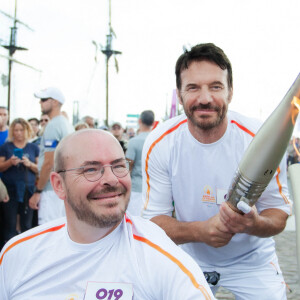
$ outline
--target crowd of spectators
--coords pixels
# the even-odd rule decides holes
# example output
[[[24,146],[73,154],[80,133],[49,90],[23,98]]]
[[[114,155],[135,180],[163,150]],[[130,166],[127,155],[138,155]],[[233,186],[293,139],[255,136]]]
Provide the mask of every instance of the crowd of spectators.
[[[42,167],[38,167],[40,150],[44,151],[45,144],[49,142],[49,131],[46,135],[46,139],[43,138],[46,126],[53,120],[53,110],[57,106],[52,106],[57,103],[59,108],[55,115],[67,119],[67,123],[71,123],[60,108],[64,101],[60,92],[54,88],[50,88],[42,91],[42,93],[50,92],[49,96],[45,97],[38,93],[35,94],[40,100],[42,114],[40,118],[32,117],[27,120],[21,118],[17,118],[11,121],[9,127],[8,112],[7,107],[0,107],[0,170],[1,174],[0,187],[0,250],[8,240],[18,234],[43,223],[38,217],[41,203],[32,204],[36,193],[39,197],[42,191],[37,188]],[[126,153],[129,140],[139,134],[144,135],[142,122],[137,128],[130,127],[125,129],[120,122],[114,122],[108,127],[104,125],[98,126],[97,120],[89,115],[85,115],[79,122],[72,126],[74,131],[90,128],[96,128],[108,131],[118,140],[125,154]],[[139,168],[141,159],[140,154],[131,161],[131,172],[134,164],[138,179],[135,181],[141,181],[141,170],[137,170]],[[54,104],[46,104],[50,98]],[[150,111],[146,111],[152,113],[151,117],[154,121],[154,114]],[[55,146],[51,145],[52,148],[50,152],[55,150]],[[147,131],[151,130],[151,125],[148,125]],[[131,148],[131,152],[130,157],[135,154]],[[46,158],[45,157],[40,157],[40,161]],[[140,210],[140,203],[137,209]],[[141,182],[136,184],[140,186]],[[61,138],[57,138],[58,142]]]

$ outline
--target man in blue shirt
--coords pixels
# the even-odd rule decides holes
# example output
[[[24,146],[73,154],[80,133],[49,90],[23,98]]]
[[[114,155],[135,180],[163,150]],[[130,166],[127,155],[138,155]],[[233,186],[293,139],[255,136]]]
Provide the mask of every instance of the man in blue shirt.
[[[8,125],[7,127],[8,119],[8,111],[6,107],[2,106],[0,106],[0,147],[5,142],[8,136]],[[3,227],[2,221],[3,219],[3,212],[2,205],[0,202],[0,250],[3,246],[4,244],[3,229],[2,231]],[[3,173],[0,173],[0,179],[2,174]]]

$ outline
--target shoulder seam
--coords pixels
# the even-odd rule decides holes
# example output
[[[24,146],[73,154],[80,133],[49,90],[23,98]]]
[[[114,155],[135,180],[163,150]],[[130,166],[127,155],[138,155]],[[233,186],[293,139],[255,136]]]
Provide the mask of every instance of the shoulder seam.
[[[147,186],[146,201],[144,206],[144,210],[147,208],[149,200],[150,190],[150,177],[148,171],[148,164],[150,155],[154,147],[165,137],[176,130],[182,125],[186,123],[187,123],[187,118],[186,118],[183,120],[173,127],[172,127],[166,131],[157,139],[153,142],[149,148],[149,149],[146,156],[145,165],[146,180]]]
[[[6,248],[6,249],[2,255],[0,259],[0,265],[2,264],[3,258],[6,253],[14,247],[19,244],[26,241],[31,239],[37,236],[50,232],[58,231],[59,230],[65,226],[65,224],[64,224],[49,228],[45,230],[29,236],[27,236],[16,241]]]
[[[236,126],[247,133],[253,137],[255,136],[255,134],[247,128],[236,121],[235,120],[231,120],[231,123],[235,124]]]
[[[206,300],[211,299],[208,292],[207,291],[204,286],[199,284],[196,280],[193,274],[184,266],[182,262],[181,262],[175,257],[156,244],[145,238],[137,235],[133,234],[133,238],[138,241],[142,242],[146,244],[160,253],[169,259],[179,267],[188,277],[192,283],[195,288],[200,290],[205,298]]]

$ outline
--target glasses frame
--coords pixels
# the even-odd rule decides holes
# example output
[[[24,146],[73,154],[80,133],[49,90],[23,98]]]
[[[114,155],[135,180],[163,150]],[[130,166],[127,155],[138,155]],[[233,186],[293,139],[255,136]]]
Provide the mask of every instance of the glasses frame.
[[[94,180],[91,180],[86,177],[85,173],[82,172],[82,174],[87,181],[91,182],[95,182],[102,178],[102,177],[104,173],[105,167],[110,167],[113,174],[118,178],[123,178],[129,174],[130,170],[130,162],[126,159],[124,159],[124,160],[126,164],[127,173],[124,175],[120,176],[119,174],[115,174],[115,173],[112,167],[115,165],[110,164],[102,165],[98,173],[99,173],[100,177]],[[55,173],[66,173],[66,172],[78,170],[86,168],[87,166],[91,166],[93,165],[89,165],[85,166],[75,168],[60,170]],[[102,171],[103,169],[103,173]]]

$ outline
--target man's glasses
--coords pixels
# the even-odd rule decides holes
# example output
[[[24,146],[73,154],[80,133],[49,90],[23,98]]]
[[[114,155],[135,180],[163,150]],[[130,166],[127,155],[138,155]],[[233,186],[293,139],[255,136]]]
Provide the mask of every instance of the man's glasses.
[[[41,119],[40,122],[48,122],[48,119]]]
[[[81,170],[81,174],[90,182],[94,182],[100,179],[103,175],[105,171],[105,167],[110,167],[114,175],[119,178],[125,177],[129,172],[129,162],[125,159],[118,162],[114,163],[110,165],[109,164],[105,165],[96,164],[94,165],[88,165],[76,168],[69,169],[65,170],[61,170],[56,173],[64,173],[70,171]]]
[[[41,98],[40,100],[41,102],[45,102],[49,100],[50,99],[52,98]]]

